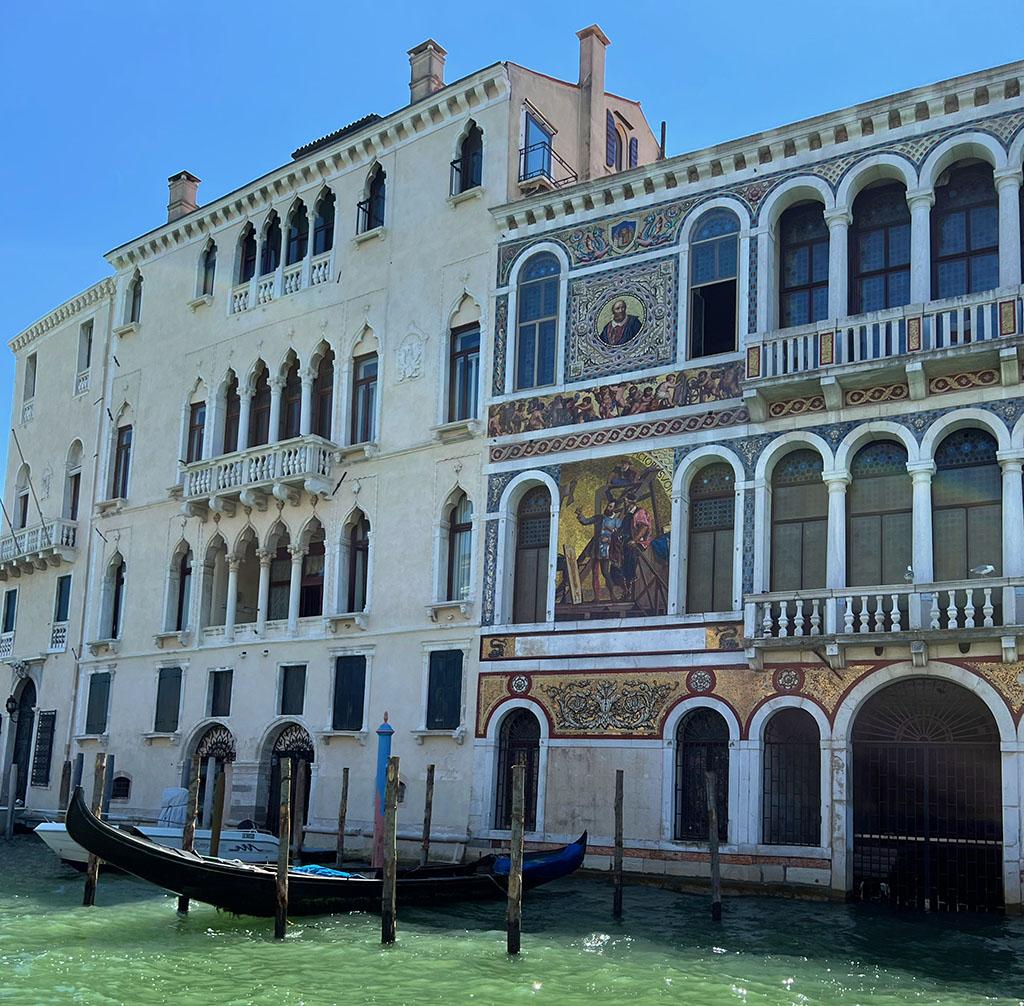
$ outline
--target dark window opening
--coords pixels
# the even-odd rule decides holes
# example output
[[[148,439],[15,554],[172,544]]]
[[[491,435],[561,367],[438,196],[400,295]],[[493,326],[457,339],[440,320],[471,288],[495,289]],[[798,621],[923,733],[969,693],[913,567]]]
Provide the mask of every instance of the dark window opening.
[[[252,447],[268,444],[270,433],[271,392],[266,368],[263,368],[257,378],[252,395],[249,415],[248,446]]]
[[[784,328],[809,324],[826,318],[828,313],[829,233],[824,218],[824,207],[820,202],[804,202],[791,207],[783,213],[779,223],[780,240],[780,327]]]
[[[230,715],[233,678],[233,672],[230,668],[210,672],[210,715],[214,717],[226,717]]]
[[[355,358],[353,362],[353,376],[351,430],[351,444],[371,443],[375,438],[376,403],[378,366],[378,358],[376,352]]]
[[[526,492],[519,505],[517,515],[512,622],[517,623],[539,623],[547,620],[547,592],[550,555],[550,521],[551,499],[546,487],[538,486]]]
[[[527,831],[536,830],[539,774],[539,758],[540,726],[536,717],[527,710],[519,709],[507,714],[499,729],[498,769],[495,811],[495,828],[508,829],[511,825],[513,786],[512,769],[515,764],[523,764],[525,768],[524,805],[524,826]]]
[[[300,202],[293,210],[289,219],[286,261],[286,265],[294,265],[304,260],[308,249],[309,225],[308,217],[305,206]]]
[[[206,402],[191,403],[190,410],[186,449],[186,463],[192,463],[201,459],[203,455],[203,450],[206,416]]]
[[[165,667],[159,668],[156,709],[153,729],[155,733],[172,733],[177,730],[179,719],[179,708],[180,704],[182,671],[180,667]]]
[[[533,257],[525,266],[519,278],[518,288],[517,323],[516,390],[552,385],[555,379],[556,343],[558,324],[560,265],[554,254],[542,253]]]
[[[101,735],[107,731],[108,711],[111,679],[110,672],[97,672],[90,675],[86,714],[85,733],[89,735]]]
[[[257,254],[257,241],[254,229],[251,224],[246,227],[240,242],[239,265],[239,283],[245,283],[251,280],[255,274]]]
[[[449,421],[454,422],[476,417],[478,408],[478,396],[480,345],[480,329],[477,323],[451,330],[450,336],[449,393]]]
[[[349,535],[349,559],[347,599],[349,612],[360,612],[365,609],[367,598],[370,523],[365,516],[360,516],[351,528]]]
[[[286,715],[301,716],[303,712],[306,681],[306,665],[291,665],[282,667],[281,694],[279,714]]]
[[[114,499],[127,497],[133,433],[132,425],[126,425],[117,429],[111,496]]]
[[[336,658],[335,671],[332,729],[357,731],[363,728],[364,699],[366,678],[366,657],[362,655],[344,655]]]
[[[303,557],[299,616],[304,617],[314,616],[323,614],[324,573],[325,553],[323,541],[314,541],[309,545],[307,554]]]
[[[460,649],[447,651],[431,651],[429,661],[426,729],[455,730],[461,722],[462,666],[463,654]]]
[[[999,241],[998,200],[993,178],[993,169],[985,163],[953,167],[943,174],[936,185],[934,206],[931,215],[932,262],[932,297],[940,299],[987,291],[999,286]]]
[[[331,250],[333,246],[333,238],[335,222],[335,197],[333,192],[327,192],[317,201],[315,214],[313,240],[313,255],[318,256]]]
[[[691,483],[689,513],[690,524],[687,558],[687,611],[696,613],[733,610],[733,562],[735,495],[735,475],[731,465],[724,463],[713,463],[700,470]]]
[[[299,373],[298,361],[294,359],[287,371],[281,395],[278,429],[277,433],[279,441],[299,436],[300,432],[302,389],[302,383]]]
[[[719,841],[727,841],[728,827],[729,742],[728,726],[720,714],[708,708],[700,708],[686,714],[680,722],[676,732],[675,785],[675,839],[708,842],[710,830],[708,808],[706,773],[713,772],[715,776],[716,811]]]
[[[766,724],[764,746],[762,834],[764,843],[770,845],[821,846],[821,769],[820,736],[817,724],[810,714],[801,709],[784,709],[774,714]]]
[[[911,219],[904,185],[896,183],[867,188],[856,197],[853,206],[853,223],[850,233],[850,311],[855,314],[897,307],[910,303],[910,257]]]
[[[261,276],[273,273],[280,264],[282,237],[280,221],[276,214],[273,214],[264,232],[260,269]]]

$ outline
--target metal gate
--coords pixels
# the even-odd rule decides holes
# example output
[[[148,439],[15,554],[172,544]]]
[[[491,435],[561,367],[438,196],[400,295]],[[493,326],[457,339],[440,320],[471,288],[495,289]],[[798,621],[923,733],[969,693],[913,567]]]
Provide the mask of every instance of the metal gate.
[[[903,907],[935,911],[986,911],[1002,909],[1002,805],[999,737],[994,719],[978,697],[954,684],[933,679],[911,679],[888,686],[871,698],[858,715],[853,730],[853,897],[862,900],[880,901]]]

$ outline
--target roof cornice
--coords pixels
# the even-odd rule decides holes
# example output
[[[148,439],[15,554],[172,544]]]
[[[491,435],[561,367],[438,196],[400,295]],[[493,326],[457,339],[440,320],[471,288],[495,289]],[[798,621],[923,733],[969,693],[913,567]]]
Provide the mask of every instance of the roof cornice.
[[[902,139],[921,130],[926,122],[928,129],[964,124],[1019,104],[1024,60],[916,88],[655,162],[648,165],[555,190],[542,192],[490,209],[498,224],[509,230],[523,230],[558,219],[566,219],[598,207],[604,210],[662,190],[723,185],[806,164],[807,156],[824,159],[871,144]]]
[[[18,352],[43,335],[62,324],[76,315],[85,311],[97,304],[105,298],[114,296],[116,285],[113,277],[107,277],[70,299],[31,325],[9,341],[8,345],[12,352]]]
[[[105,259],[117,270],[132,268],[173,247],[203,237],[229,223],[244,219],[313,184],[325,182],[342,171],[365,165],[404,144],[411,138],[491,103],[510,89],[506,63],[496,63],[450,84],[430,95],[341,138],[335,143],[317,149],[299,160],[294,160],[172,222],[168,222],[106,253]]]

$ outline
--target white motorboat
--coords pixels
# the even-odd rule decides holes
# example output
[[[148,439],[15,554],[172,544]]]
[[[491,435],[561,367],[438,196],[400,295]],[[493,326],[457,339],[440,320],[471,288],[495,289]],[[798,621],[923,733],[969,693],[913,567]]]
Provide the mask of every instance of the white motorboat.
[[[277,837],[269,833],[253,830],[224,829],[221,835],[219,858],[227,860],[237,860],[247,863],[268,863],[277,861],[279,843]],[[70,838],[63,823],[45,822],[35,827],[35,834],[63,861],[77,868],[84,868],[88,859],[88,853]],[[156,843],[169,848],[181,849],[183,828],[159,826],[142,826],[137,829]],[[211,833],[209,829],[196,830],[195,837],[195,850],[201,855],[208,857]]]

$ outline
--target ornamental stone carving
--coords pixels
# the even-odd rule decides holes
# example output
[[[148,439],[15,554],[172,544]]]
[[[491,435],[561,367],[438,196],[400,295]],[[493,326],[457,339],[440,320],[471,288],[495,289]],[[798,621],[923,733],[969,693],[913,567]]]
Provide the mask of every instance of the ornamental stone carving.
[[[668,699],[678,688],[678,682],[654,682],[631,678],[624,680],[584,680],[570,681],[563,685],[545,685],[540,688],[550,699],[553,705],[557,730],[587,732],[619,731],[628,732],[653,731],[662,714]]]
[[[418,378],[421,374],[424,348],[424,339],[416,333],[409,333],[398,346],[395,353],[397,382],[400,383]]]

